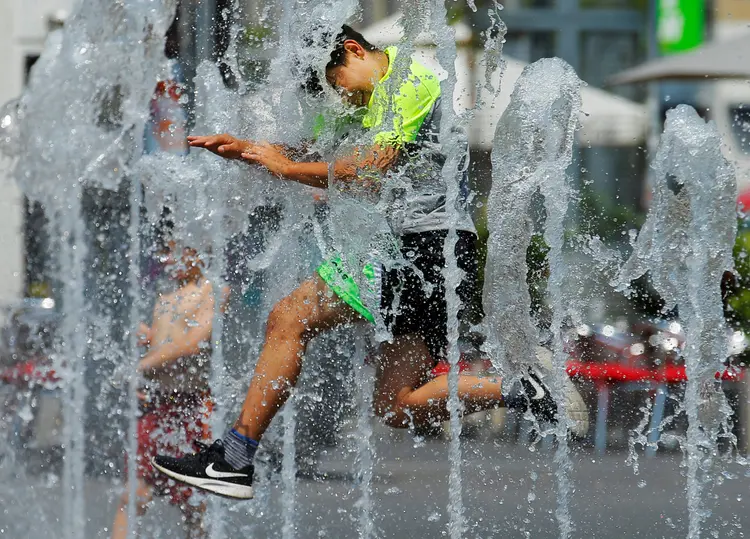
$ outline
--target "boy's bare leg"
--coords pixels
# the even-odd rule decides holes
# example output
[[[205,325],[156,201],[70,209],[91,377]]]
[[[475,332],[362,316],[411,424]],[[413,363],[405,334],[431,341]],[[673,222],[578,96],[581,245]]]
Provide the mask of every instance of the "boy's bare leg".
[[[248,438],[258,441],[288,397],[290,388],[296,384],[302,365],[302,358],[310,338],[321,332],[343,323],[356,320],[359,316],[353,309],[338,299],[319,276],[315,275],[312,279],[305,281],[296,290],[276,304],[269,315],[264,344],[239,417],[234,426],[235,430]]]
[[[120,499],[113,524],[112,539],[126,539],[128,534],[128,523],[127,514],[129,498],[129,487],[126,485],[124,493]],[[136,489],[136,512],[139,517],[144,515],[148,504],[152,499],[152,493],[150,488],[146,483],[139,479]]]
[[[448,375],[443,375],[432,378],[431,373],[434,363],[423,340],[413,334],[395,338],[393,343],[386,343],[381,346],[378,358],[374,402],[375,413],[384,419],[387,424],[393,427],[405,428],[415,424],[429,424],[446,420],[450,416],[446,406],[449,394]],[[460,374],[458,388],[459,397],[464,407],[465,414],[503,405],[502,386],[500,377],[482,377]]]
[[[204,446],[196,453],[177,458],[158,454],[152,461],[155,468],[175,480],[219,494],[240,499],[253,498],[253,461],[261,437],[279,409],[288,398],[290,389],[297,383],[302,364],[302,358],[309,340],[320,332],[350,321],[356,321],[361,318],[353,309],[338,299],[318,275],[302,284],[273,308],[268,318],[265,341],[239,417],[233,428],[210,446]]]

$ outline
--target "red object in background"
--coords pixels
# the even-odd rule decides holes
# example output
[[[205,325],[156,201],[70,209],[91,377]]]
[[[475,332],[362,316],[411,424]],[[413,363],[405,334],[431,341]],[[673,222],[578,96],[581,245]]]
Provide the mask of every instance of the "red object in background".
[[[431,371],[432,376],[435,377],[448,374],[450,370],[450,364],[446,361],[440,361]],[[459,359],[459,372],[464,372],[471,369],[471,367],[476,363],[463,359]],[[485,358],[481,363],[484,370],[491,368],[491,361]]]
[[[594,363],[571,360],[567,362],[567,372],[570,377],[579,377],[593,381],[610,382],[635,382],[652,381],[670,384],[681,383],[687,381],[685,365],[669,365],[656,369],[651,369],[629,365],[625,363]],[[720,379],[724,381],[739,381],[745,378],[745,370],[730,366],[715,375],[716,379]],[[451,366],[445,361],[441,361],[431,371],[433,377],[448,374]],[[464,372],[470,369],[473,363],[462,358],[459,362],[459,372]],[[488,369],[492,366],[490,361],[485,359],[482,363],[484,369]]]
[[[579,376],[583,378],[595,381],[614,382],[630,382],[653,381],[671,384],[680,383],[687,381],[685,366],[677,365],[669,365],[656,369],[649,369],[630,365],[623,363],[586,363],[579,361],[569,361],[567,365],[567,371],[570,377]],[[722,372],[716,372],[716,378],[726,381],[736,381],[744,379],[744,370],[734,367],[728,367]]]
[[[211,441],[210,428],[208,424],[213,404],[208,395],[188,394],[156,403],[142,411],[137,421],[137,431],[138,445],[136,463],[138,477],[154,488],[154,494],[158,496],[169,496],[170,503],[177,506],[188,503],[193,493],[193,489],[185,484],[176,483],[152,467],[152,458],[159,454],[165,454],[180,457],[189,451],[195,441],[206,442]],[[125,468],[129,464],[126,457]]]
[[[738,206],[742,206],[742,210],[747,213],[750,213],[750,190],[740,193],[737,200]]]
[[[60,381],[54,370],[44,367],[40,367],[36,361],[30,360],[16,364],[12,367],[0,371],[0,381],[10,384],[21,385],[55,383]]]

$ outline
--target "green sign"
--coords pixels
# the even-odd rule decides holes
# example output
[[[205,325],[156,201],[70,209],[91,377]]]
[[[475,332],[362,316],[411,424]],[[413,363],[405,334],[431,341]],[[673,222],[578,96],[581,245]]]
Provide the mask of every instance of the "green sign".
[[[660,51],[663,54],[679,53],[696,47],[703,42],[705,17],[704,12],[704,0],[657,0],[658,4],[656,33]]]

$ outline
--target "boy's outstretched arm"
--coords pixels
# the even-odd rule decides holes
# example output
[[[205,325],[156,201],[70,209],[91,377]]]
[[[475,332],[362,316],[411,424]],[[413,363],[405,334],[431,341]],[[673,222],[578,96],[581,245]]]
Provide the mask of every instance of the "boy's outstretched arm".
[[[280,178],[298,182],[312,187],[327,188],[329,175],[329,162],[296,162],[289,159],[274,146],[266,143],[250,143],[246,150],[242,152],[241,157],[249,162],[261,165],[272,173]],[[376,190],[380,184],[361,172],[369,170],[380,172],[387,170],[397,159],[399,152],[397,147],[376,145],[367,149],[358,149],[352,154],[333,163],[333,174],[336,180],[348,183],[359,183]]]
[[[205,136],[188,136],[190,146],[206,149],[220,156],[230,159],[242,159],[262,166],[278,177],[318,188],[328,188],[329,163],[322,161],[297,162],[288,157],[301,150],[264,142],[255,142],[239,139],[228,134]],[[334,163],[333,175],[338,181],[362,184],[377,191],[379,184],[366,174],[367,170],[382,172],[388,169],[395,161],[399,153],[398,147],[375,145],[366,149],[358,149],[349,156],[338,160]]]
[[[188,143],[191,147],[204,148],[220,156],[230,159],[239,159],[242,153],[248,146],[250,142],[245,140],[239,139],[228,134],[217,134],[219,135],[201,136],[187,136]]]
[[[254,143],[250,141],[241,139],[228,134],[217,134],[219,135],[199,136],[187,136],[188,143],[191,147],[202,148],[206,149],[222,157],[230,159],[240,159],[242,152],[249,148]],[[272,144],[272,146],[285,156],[291,156],[302,155],[307,149],[305,146],[298,148],[280,144]]]

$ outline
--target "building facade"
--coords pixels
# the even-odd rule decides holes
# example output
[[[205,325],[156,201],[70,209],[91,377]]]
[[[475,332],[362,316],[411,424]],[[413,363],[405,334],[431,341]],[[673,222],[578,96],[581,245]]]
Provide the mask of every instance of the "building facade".
[[[22,91],[30,68],[40,55],[49,29],[62,23],[73,4],[73,0],[36,0],[29,2],[18,0],[0,0],[0,49],[3,53],[0,57],[0,105],[18,97]],[[8,161],[0,161],[0,251],[3,257],[0,266],[0,306],[12,304],[25,294],[25,202],[14,182],[7,177]]]

